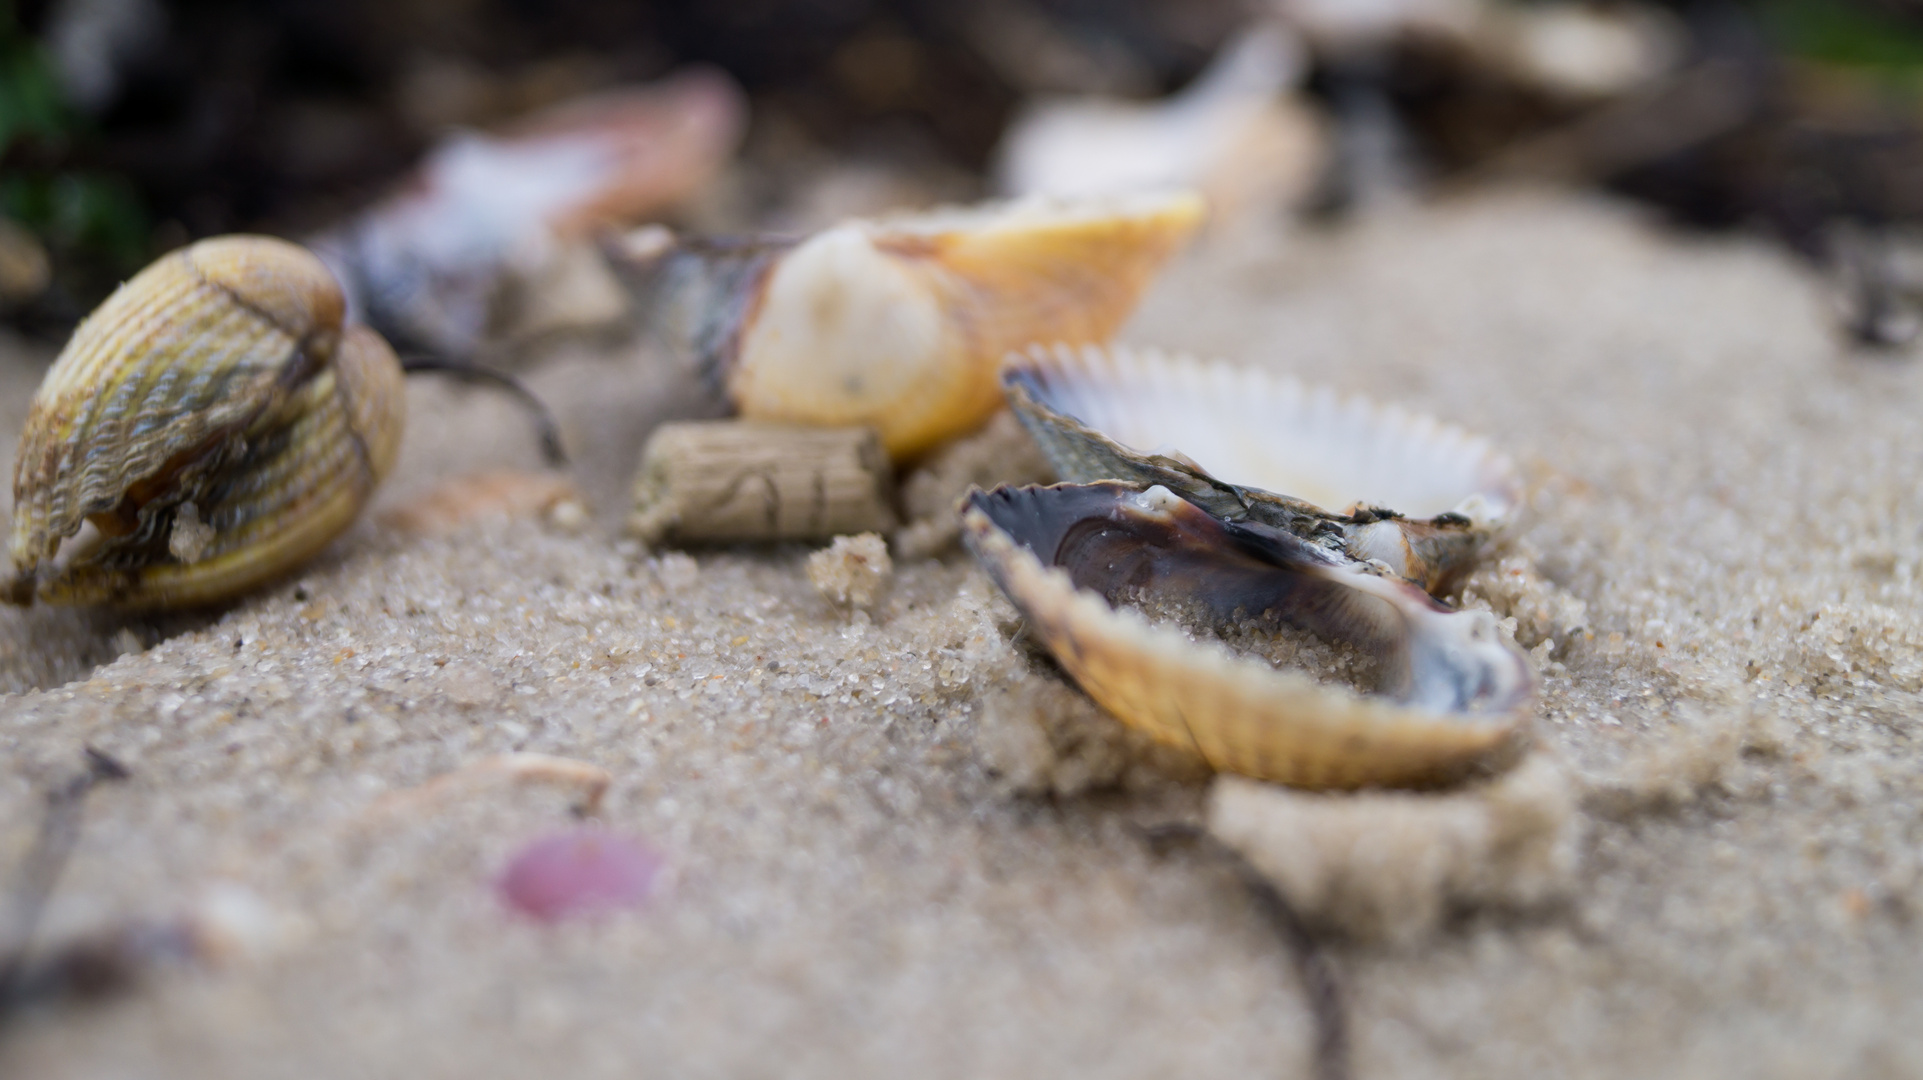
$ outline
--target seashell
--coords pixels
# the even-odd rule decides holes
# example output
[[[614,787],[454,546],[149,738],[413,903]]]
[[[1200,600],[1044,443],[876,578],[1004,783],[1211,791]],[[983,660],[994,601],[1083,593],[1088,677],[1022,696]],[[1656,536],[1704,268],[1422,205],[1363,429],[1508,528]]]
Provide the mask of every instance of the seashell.
[[[1296,37],[1281,26],[1257,24],[1229,40],[1205,70],[1179,93],[1151,103],[1101,96],[1042,98],[1028,103],[1009,126],[996,153],[997,187],[1011,195],[1041,194],[1082,197],[1193,186],[1207,197],[1214,231],[1248,223],[1258,214],[1301,203],[1325,167],[1326,136],[1314,111],[1290,91],[1306,73],[1306,56]]]
[[[963,507],[964,536],[971,549],[1028,620],[1027,626],[1082,688],[1114,716],[1163,742],[1195,750],[1216,769],[1303,787],[1431,786],[1511,763],[1527,741],[1527,717],[1535,682],[1525,656],[1502,636],[1490,613],[1449,610],[1415,587],[1295,534],[1257,521],[1224,521],[1163,487],[1111,482],[975,492]],[[1302,630],[1351,648],[1377,665],[1374,695],[1319,683],[1303,672],[1277,669],[1115,604],[1125,601],[1174,608],[1212,628],[1239,623]]]
[[[1197,227],[1204,212],[1199,196],[1182,193],[1069,202],[1038,199],[842,224],[799,241],[695,241],[676,244],[649,269],[656,326],[722,388],[744,418],[874,428],[895,460],[909,458],[982,425],[1001,405],[998,370],[1006,352],[1038,340],[1105,342],[1131,313],[1156,271]]]
[[[498,133],[457,132],[439,143],[403,189],[313,243],[318,254],[334,269],[349,294],[352,316],[366,320],[400,342],[417,342],[447,355],[469,355],[488,337],[502,288],[520,273],[540,276],[568,270],[547,264],[569,259],[570,244],[611,225],[625,225],[688,197],[711,179],[732,153],[746,125],[746,97],[730,77],[717,70],[696,67],[650,85],[621,88],[567,102],[529,117]]]
[[[1486,440],[1426,416],[1336,393],[1257,369],[1124,349],[1058,347],[1034,347],[1010,360],[1003,376],[1009,402],[1067,482],[1119,479],[1167,486],[1221,519],[1260,521],[1365,561],[1374,561],[1439,596],[1450,592],[1520,505],[1520,483],[1512,463]]]
[[[31,405],[16,460],[7,597],[16,603],[106,603],[139,608],[192,606],[227,599],[302,563],[350,524],[398,455],[404,415],[401,367],[381,336],[362,326],[344,326],[342,292],[321,262],[297,245],[265,237],[237,236],[204,241],[165,256],[126,283],[83,322],[47,374]]]
[[[658,892],[664,880],[665,859],[652,848],[631,837],[599,826],[577,826],[528,842],[511,859],[496,883],[497,892],[508,908],[544,924],[575,918],[609,914],[643,905]]]

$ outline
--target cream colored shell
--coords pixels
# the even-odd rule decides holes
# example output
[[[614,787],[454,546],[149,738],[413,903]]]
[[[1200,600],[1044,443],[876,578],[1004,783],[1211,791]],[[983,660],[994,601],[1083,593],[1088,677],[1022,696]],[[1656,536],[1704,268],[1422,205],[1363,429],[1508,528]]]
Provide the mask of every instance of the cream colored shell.
[[[1069,202],[1034,200],[873,221],[853,221],[821,232],[776,255],[752,285],[754,297],[737,307],[741,321],[730,337],[734,353],[720,360],[727,393],[745,418],[874,428],[895,460],[911,457],[981,425],[1000,406],[999,367],[1006,353],[1035,341],[1103,342],[1128,318],[1157,271],[1194,231],[1204,214],[1200,197],[1184,193]]]

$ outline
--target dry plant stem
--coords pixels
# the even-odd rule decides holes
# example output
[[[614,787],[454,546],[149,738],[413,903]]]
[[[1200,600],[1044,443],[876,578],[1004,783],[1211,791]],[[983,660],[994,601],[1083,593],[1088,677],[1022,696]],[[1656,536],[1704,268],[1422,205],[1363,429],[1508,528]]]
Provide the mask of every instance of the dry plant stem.
[[[1316,1080],[1347,1080],[1350,1076],[1349,1026],[1345,999],[1334,964],[1310,928],[1266,877],[1236,851],[1213,837],[1201,826],[1185,822],[1172,822],[1141,828],[1142,837],[1157,851],[1178,843],[1193,843],[1230,864],[1262,913],[1287,948],[1309,1004],[1314,1033],[1313,1076]]]
[[[550,467],[561,468],[567,466],[569,460],[561,439],[558,425],[546,405],[523,384],[512,376],[459,359],[431,356],[410,356],[401,361],[404,374],[427,373],[445,374],[466,382],[485,383],[503,390],[521,402],[532,418],[541,442],[543,459]]]
[[[96,784],[126,779],[131,773],[115,759],[89,746],[85,750],[87,770],[47,794],[48,809],[34,844],[20,866],[13,890],[13,926],[7,951],[0,959],[0,1020],[4,1020],[21,1002],[29,945],[43,911],[81,832],[86,798]]]
[[[660,425],[645,447],[635,483],[635,506],[628,529],[647,543],[819,540],[839,535],[892,531],[897,519],[892,505],[893,471],[875,433],[866,427],[834,428],[726,420],[676,422]]]
[[[538,781],[582,788],[584,796],[574,809],[580,817],[596,815],[613,776],[604,768],[572,759],[532,752],[511,752],[493,755],[441,775],[412,788],[390,794],[376,801],[359,819],[364,825],[399,814],[416,814],[434,808],[462,794],[497,783]]]
[[[1350,1076],[1348,1023],[1345,1002],[1334,964],[1296,912],[1288,904],[1272,884],[1238,854],[1218,843],[1212,845],[1234,864],[1238,874],[1258,906],[1286,944],[1310,1006],[1315,1035],[1312,1075],[1319,1080],[1346,1080]]]

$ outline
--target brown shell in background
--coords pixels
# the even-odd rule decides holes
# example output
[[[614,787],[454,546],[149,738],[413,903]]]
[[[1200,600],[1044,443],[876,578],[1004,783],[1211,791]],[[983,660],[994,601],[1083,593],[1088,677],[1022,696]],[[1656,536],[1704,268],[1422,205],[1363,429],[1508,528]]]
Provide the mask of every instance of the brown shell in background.
[[[1416,588],[1272,526],[1221,521],[1164,488],[1111,482],[975,492],[964,507],[964,536],[971,549],[1027,619],[1027,627],[1085,691],[1119,719],[1166,743],[1193,749],[1218,770],[1309,788],[1418,787],[1444,784],[1512,763],[1525,743],[1534,681],[1526,656],[1501,636],[1491,614],[1448,610]],[[1175,626],[1154,624],[1123,601],[1174,601],[1219,625],[1253,619],[1345,643],[1382,661],[1379,693],[1363,694],[1236,654],[1217,642],[1198,640]]]
[[[47,375],[31,406],[16,460],[10,552],[14,569],[7,596],[15,602],[104,603],[143,608],[192,606],[226,599],[298,566],[349,525],[398,455],[404,412],[400,365],[384,341],[365,326],[343,327],[344,297],[329,271],[297,245],[266,237],[236,236],[204,241],[166,256],[126,283],[82,323]]]

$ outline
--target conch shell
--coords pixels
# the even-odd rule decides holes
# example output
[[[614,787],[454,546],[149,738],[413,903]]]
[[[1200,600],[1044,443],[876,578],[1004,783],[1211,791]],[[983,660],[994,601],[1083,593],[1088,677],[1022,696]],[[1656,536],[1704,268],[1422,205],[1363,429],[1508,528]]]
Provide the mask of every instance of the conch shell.
[[[1002,405],[998,371],[1005,354],[1039,340],[1096,343],[1109,339],[1131,313],[1156,272],[1202,221],[1203,201],[1191,192],[1067,202],[1040,199],[842,224],[801,240],[694,240],[675,243],[648,266],[654,323],[716,383],[745,418],[824,425],[874,427],[895,460],[909,458],[980,426]]]
[[[964,540],[1026,618],[1028,628],[1087,693],[1116,717],[1165,743],[1193,749],[1218,769],[1306,788],[1442,785],[1513,761],[1524,744],[1534,680],[1526,657],[1501,635],[1492,614],[1448,609],[1414,586],[1283,529],[1253,520],[1223,521],[1163,487],[1109,482],[975,492],[963,507]],[[1379,664],[1377,694],[1365,695],[1235,654],[1218,642],[1195,640],[1175,626],[1153,624],[1122,601],[1177,605],[1212,625],[1245,622],[1304,630],[1355,649]]]
[[[296,245],[265,237],[237,236],[204,241],[166,256],[125,284],[83,322],[47,374],[31,406],[16,460],[7,598],[16,603],[105,603],[141,608],[193,606],[227,599],[302,564],[351,523],[397,457],[405,417],[401,367],[382,337],[363,326],[343,326],[343,293],[321,261]]]
[[[1040,345],[1010,359],[1003,376],[1009,402],[1065,481],[1119,479],[1165,486],[1223,520],[1258,522],[1285,530],[1356,560],[1375,563],[1439,596],[1452,591],[1494,535],[1512,519],[1520,502],[1520,483],[1512,463],[1486,440],[1425,416],[1316,388],[1259,370],[1144,351]]]

